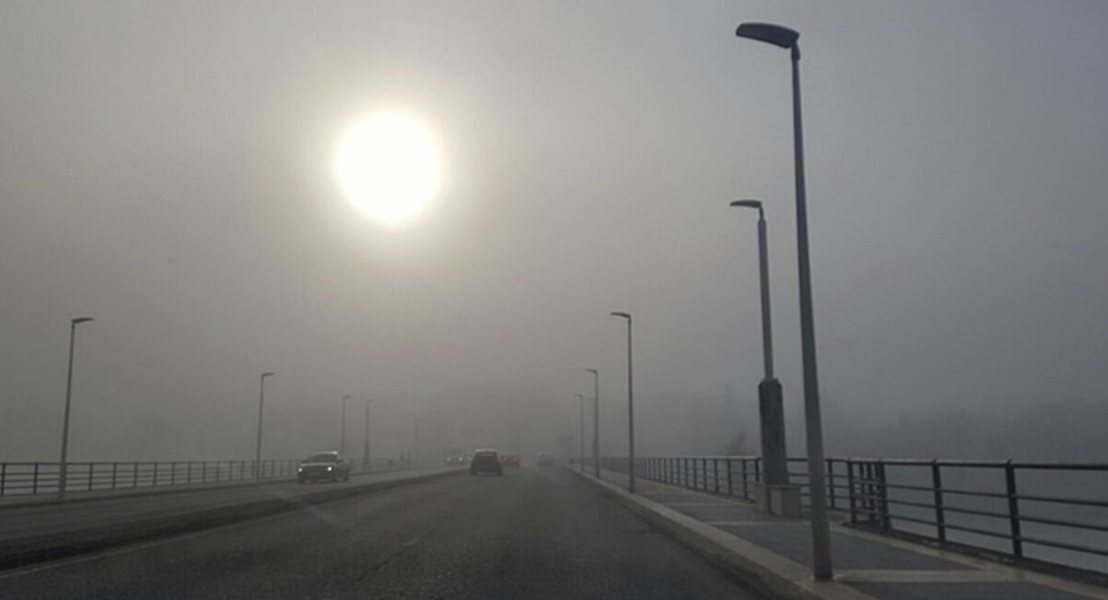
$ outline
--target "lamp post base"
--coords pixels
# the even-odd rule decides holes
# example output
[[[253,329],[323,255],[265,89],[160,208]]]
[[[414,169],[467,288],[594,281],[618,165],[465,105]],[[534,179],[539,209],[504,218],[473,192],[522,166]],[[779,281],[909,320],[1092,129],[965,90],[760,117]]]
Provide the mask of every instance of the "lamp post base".
[[[759,511],[768,513],[776,516],[791,517],[802,517],[801,507],[800,486],[788,484],[784,485],[768,484],[756,484],[754,490],[756,506]]]

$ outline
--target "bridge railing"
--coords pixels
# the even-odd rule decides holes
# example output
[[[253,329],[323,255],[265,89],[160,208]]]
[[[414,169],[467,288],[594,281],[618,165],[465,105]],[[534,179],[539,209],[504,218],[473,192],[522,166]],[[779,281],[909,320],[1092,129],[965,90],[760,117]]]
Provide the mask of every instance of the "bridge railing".
[[[996,557],[1059,565],[1103,574],[1108,573],[1108,464],[994,461],[828,458],[824,466],[827,504],[856,526],[930,540],[940,545],[978,551]],[[762,482],[761,458],[751,456],[636,457],[636,475],[640,478],[753,501],[756,485]],[[800,487],[803,503],[808,504],[807,459],[789,459],[790,481]],[[627,458],[606,457],[602,463],[605,469],[627,472]]]
[[[69,462],[66,471],[66,492],[83,492],[129,488],[156,487],[225,482],[261,478],[266,479],[295,477],[299,461],[290,459],[256,461],[250,460],[187,461],[153,462]],[[2,462],[0,466],[0,496],[13,496],[58,493],[60,484],[60,462]]]

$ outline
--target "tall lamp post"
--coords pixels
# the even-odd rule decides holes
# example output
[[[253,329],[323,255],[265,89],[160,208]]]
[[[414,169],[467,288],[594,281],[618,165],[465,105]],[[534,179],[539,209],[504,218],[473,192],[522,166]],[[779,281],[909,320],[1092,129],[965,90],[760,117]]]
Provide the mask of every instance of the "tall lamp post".
[[[254,463],[255,474],[255,478],[261,478],[262,474],[261,463],[262,434],[263,414],[265,391],[265,382],[267,378],[275,375],[275,372],[266,372],[261,374],[260,379],[259,405],[258,412],[258,421],[256,442],[255,465]]]
[[[790,50],[792,69],[792,88],[797,235],[801,332],[808,461],[808,475],[813,537],[813,573],[816,580],[830,580],[832,575],[831,545],[826,500],[823,447],[812,301],[804,167],[799,64],[800,52],[798,43],[799,33],[791,29],[767,23],[742,23],[735,33],[739,37],[767,43]]]
[[[349,395],[344,395],[342,398],[341,426],[340,439],[340,455],[345,456],[346,419],[347,401],[353,396]]]
[[[579,471],[584,472],[584,443],[585,403],[585,396],[579,393],[574,395],[580,400],[580,424],[579,447]]]
[[[599,375],[596,369],[589,368],[585,370],[594,376],[594,416],[594,436],[592,444],[592,454],[596,478],[600,479],[600,462],[599,447],[600,439],[599,416]]]
[[[614,311],[609,315],[627,320],[628,392],[629,461],[628,473],[629,471],[629,492],[635,493],[635,463],[634,440],[633,397],[633,372],[632,349],[632,314],[625,312]]]
[[[95,320],[90,317],[71,318],[71,327],[69,349],[64,417],[61,450],[59,468],[59,476],[58,499],[63,499],[66,487],[68,466],[67,458],[69,425],[70,419],[75,340],[75,333],[77,325]]]
[[[771,486],[784,486],[789,484],[783,408],[783,396],[781,383],[774,377],[770,293],[768,267],[768,250],[766,226],[763,204],[760,200],[747,199],[732,201],[730,206],[756,209],[758,213],[758,236],[764,371],[764,377],[759,386],[759,406],[761,441],[765,484]]]
[[[364,441],[363,456],[363,469],[367,471],[371,470],[370,441],[370,407],[372,403],[372,399],[366,399],[365,420]]]

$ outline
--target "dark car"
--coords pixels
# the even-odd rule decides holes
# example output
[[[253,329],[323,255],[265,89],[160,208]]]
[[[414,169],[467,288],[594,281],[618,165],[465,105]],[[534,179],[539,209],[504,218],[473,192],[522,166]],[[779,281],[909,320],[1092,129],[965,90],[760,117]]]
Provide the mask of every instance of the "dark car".
[[[351,468],[349,462],[337,452],[333,451],[314,453],[301,462],[298,469],[298,483],[302,484],[306,482],[322,480],[339,481],[348,481]]]
[[[492,473],[499,476],[503,476],[503,466],[496,451],[489,449],[482,449],[475,452],[470,463],[470,469],[471,475],[475,476],[481,473]]]

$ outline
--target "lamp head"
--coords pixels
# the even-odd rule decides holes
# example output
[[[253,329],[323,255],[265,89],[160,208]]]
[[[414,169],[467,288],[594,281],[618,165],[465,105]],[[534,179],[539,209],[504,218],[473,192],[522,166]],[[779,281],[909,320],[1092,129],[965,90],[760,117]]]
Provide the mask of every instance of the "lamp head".
[[[90,322],[95,320],[91,317],[78,317],[71,319],[71,324],[74,326],[81,323]]]
[[[736,36],[768,43],[787,49],[795,48],[799,37],[799,33],[791,29],[777,25],[766,23],[751,23],[741,23],[736,32]]]
[[[614,311],[610,312],[610,316],[621,317],[629,320],[632,318],[630,313],[618,311]]]

